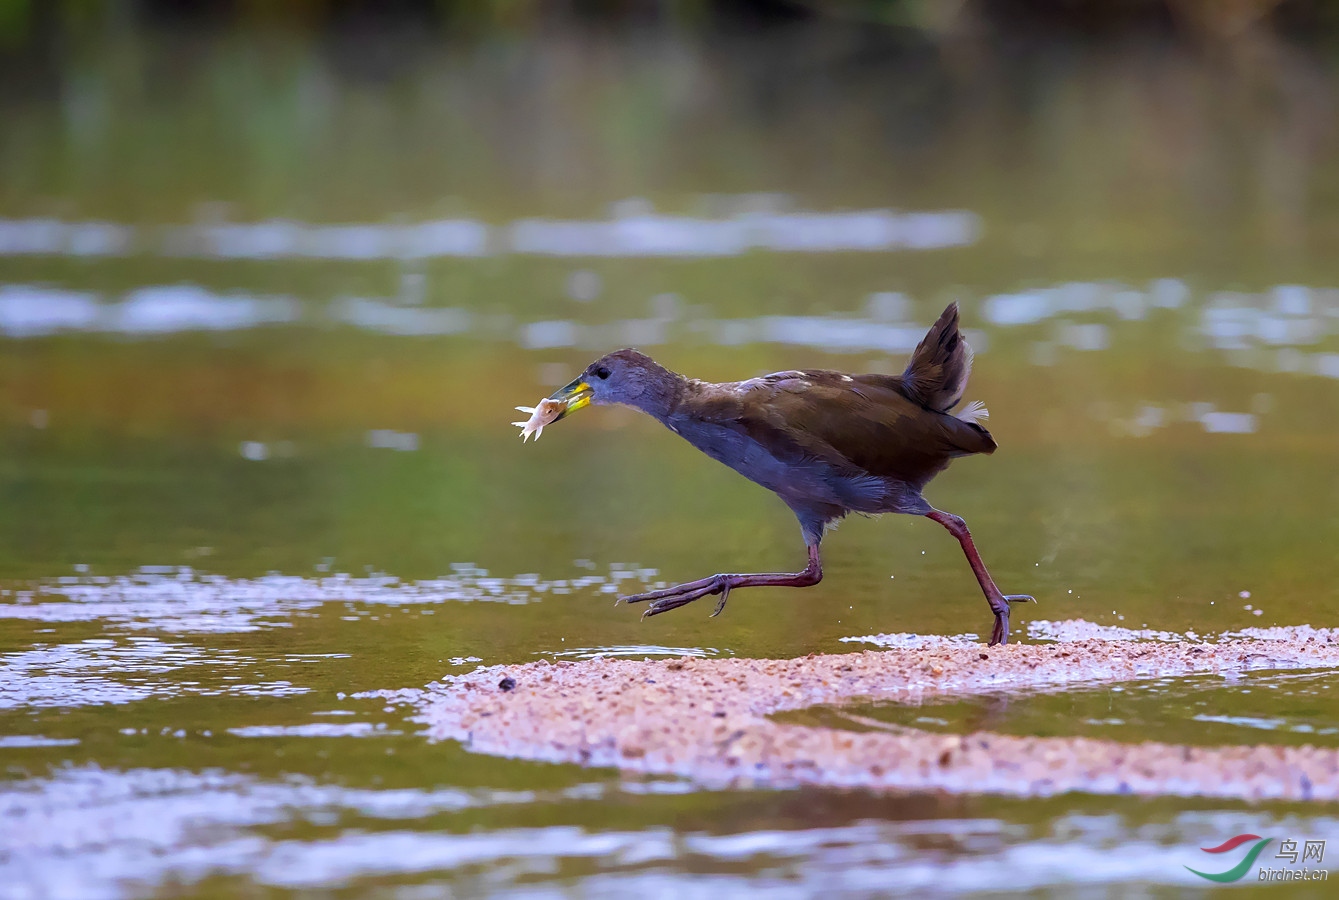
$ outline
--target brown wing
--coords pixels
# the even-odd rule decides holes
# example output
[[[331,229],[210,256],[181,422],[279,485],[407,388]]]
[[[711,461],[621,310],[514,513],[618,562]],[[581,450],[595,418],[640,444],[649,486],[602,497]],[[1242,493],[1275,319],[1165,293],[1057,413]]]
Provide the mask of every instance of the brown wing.
[[[973,453],[990,453],[996,446],[985,429],[924,408],[901,393],[895,376],[851,376],[825,371],[779,373],[731,385],[720,385],[700,398],[703,417],[722,424],[732,423],[787,463],[818,459],[843,472],[915,481],[939,471],[950,458]]]

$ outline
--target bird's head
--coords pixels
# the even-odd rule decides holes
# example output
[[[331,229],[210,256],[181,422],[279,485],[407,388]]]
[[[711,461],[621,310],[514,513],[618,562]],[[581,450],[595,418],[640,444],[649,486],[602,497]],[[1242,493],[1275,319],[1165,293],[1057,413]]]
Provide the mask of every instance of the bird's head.
[[[565,386],[552,394],[550,399],[566,401],[567,407],[557,418],[561,418],[589,404],[624,404],[652,411],[647,402],[661,396],[664,388],[674,376],[648,356],[636,350],[622,349],[608,354],[591,363],[582,374]]]

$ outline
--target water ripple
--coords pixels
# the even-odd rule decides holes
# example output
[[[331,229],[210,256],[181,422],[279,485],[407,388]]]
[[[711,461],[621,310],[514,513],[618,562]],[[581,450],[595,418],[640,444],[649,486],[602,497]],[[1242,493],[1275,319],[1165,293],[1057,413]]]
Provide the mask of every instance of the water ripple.
[[[376,876],[443,876],[483,872],[491,890],[535,889],[573,861],[584,861],[580,881],[560,884],[592,894],[630,895],[691,892],[796,897],[837,892],[881,893],[891,886],[953,894],[996,889],[1003,882],[1015,889],[1073,889],[1077,884],[1188,885],[1195,881],[1182,865],[1223,835],[1244,832],[1326,835],[1339,828],[1333,816],[1280,817],[1264,810],[1189,811],[1150,823],[1122,814],[1063,813],[1041,828],[988,817],[838,823],[808,827],[676,832],[666,827],[594,830],[574,824],[468,829],[405,827],[425,817],[542,801],[599,799],[621,788],[590,783],[555,792],[437,789],[365,790],[300,781],[267,781],[239,774],[161,769],[110,770],[88,766],[66,769],[53,776],[6,783],[0,797],[0,897],[63,896],[100,900],[142,895],[163,884],[191,884],[213,876],[243,875],[270,887],[297,889],[340,887]],[[335,836],[291,837],[287,828],[276,837],[257,829],[294,821],[328,825],[348,814],[371,820]],[[433,895],[452,893],[443,885],[434,885]]]
[[[311,689],[278,679],[247,680],[249,675],[221,675],[216,682],[177,682],[166,676],[194,667],[206,666],[210,673],[247,671],[251,676],[262,661],[230,650],[210,650],[182,643],[167,642],[148,637],[131,637],[119,640],[100,638],[55,645],[39,645],[27,651],[0,655],[0,709],[43,707],[65,708],[124,704],[155,697],[200,696],[288,696],[306,693]]]
[[[976,241],[981,228],[976,214],[959,210],[901,213],[880,209],[839,212],[747,212],[720,219],[657,214],[637,204],[608,220],[558,220],[531,218],[496,227],[473,219],[442,219],[402,225],[367,223],[324,225],[287,220],[257,222],[169,226],[153,230],[102,222],[68,222],[52,219],[0,219],[0,256],[122,257],[140,254],[239,260],[326,259],[350,260],[421,259],[516,254],[569,257],[735,256],[755,249],[786,253],[919,250],[970,245]]]
[[[604,647],[590,647],[548,651],[536,651],[534,655],[552,658],[592,659],[617,657],[622,658],[648,658],[657,656],[707,658],[718,656],[722,652],[718,648],[672,647],[653,645],[635,644]]]
[[[66,576],[39,584],[34,590],[0,590],[0,618],[44,622],[105,622],[126,629],[181,633],[240,633],[293,625],[290,618],[332,603],[403,606],[460,602],[531,603],[547,595],[566,595],[583,590],[616,591],[623,581],[645,582],[656,570],[613,564],[608,575],[591,573],[565,579],[544,579],[533,573],[500,578],[467,563],[453,566],[453,575],[419,581],[403,581],[393,576],[376,574],[360,577],[341,573],[316,578],[274,574],[248,580],[198,573],[189,568],[145,566],[135,574],[119,576]]]

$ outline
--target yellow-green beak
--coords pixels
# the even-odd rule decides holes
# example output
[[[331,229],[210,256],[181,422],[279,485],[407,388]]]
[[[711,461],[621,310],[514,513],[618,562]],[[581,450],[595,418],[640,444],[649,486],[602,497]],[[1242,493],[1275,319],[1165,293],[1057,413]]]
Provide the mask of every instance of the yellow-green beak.
[[[589,384],[579,377],[551,395],[549,399],[566,402],[564,410],[554,420],[555,422],[576,411],[590,404],[593,391]]]

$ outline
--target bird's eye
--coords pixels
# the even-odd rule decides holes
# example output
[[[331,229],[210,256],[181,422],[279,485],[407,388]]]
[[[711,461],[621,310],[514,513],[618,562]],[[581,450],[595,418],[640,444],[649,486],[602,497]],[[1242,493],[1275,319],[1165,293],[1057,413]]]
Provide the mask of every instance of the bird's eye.
[[[598,378],[602,380],[607,380],[610,375],[610,370],[607,368],[602,366],[595,369],[593,374]]]

